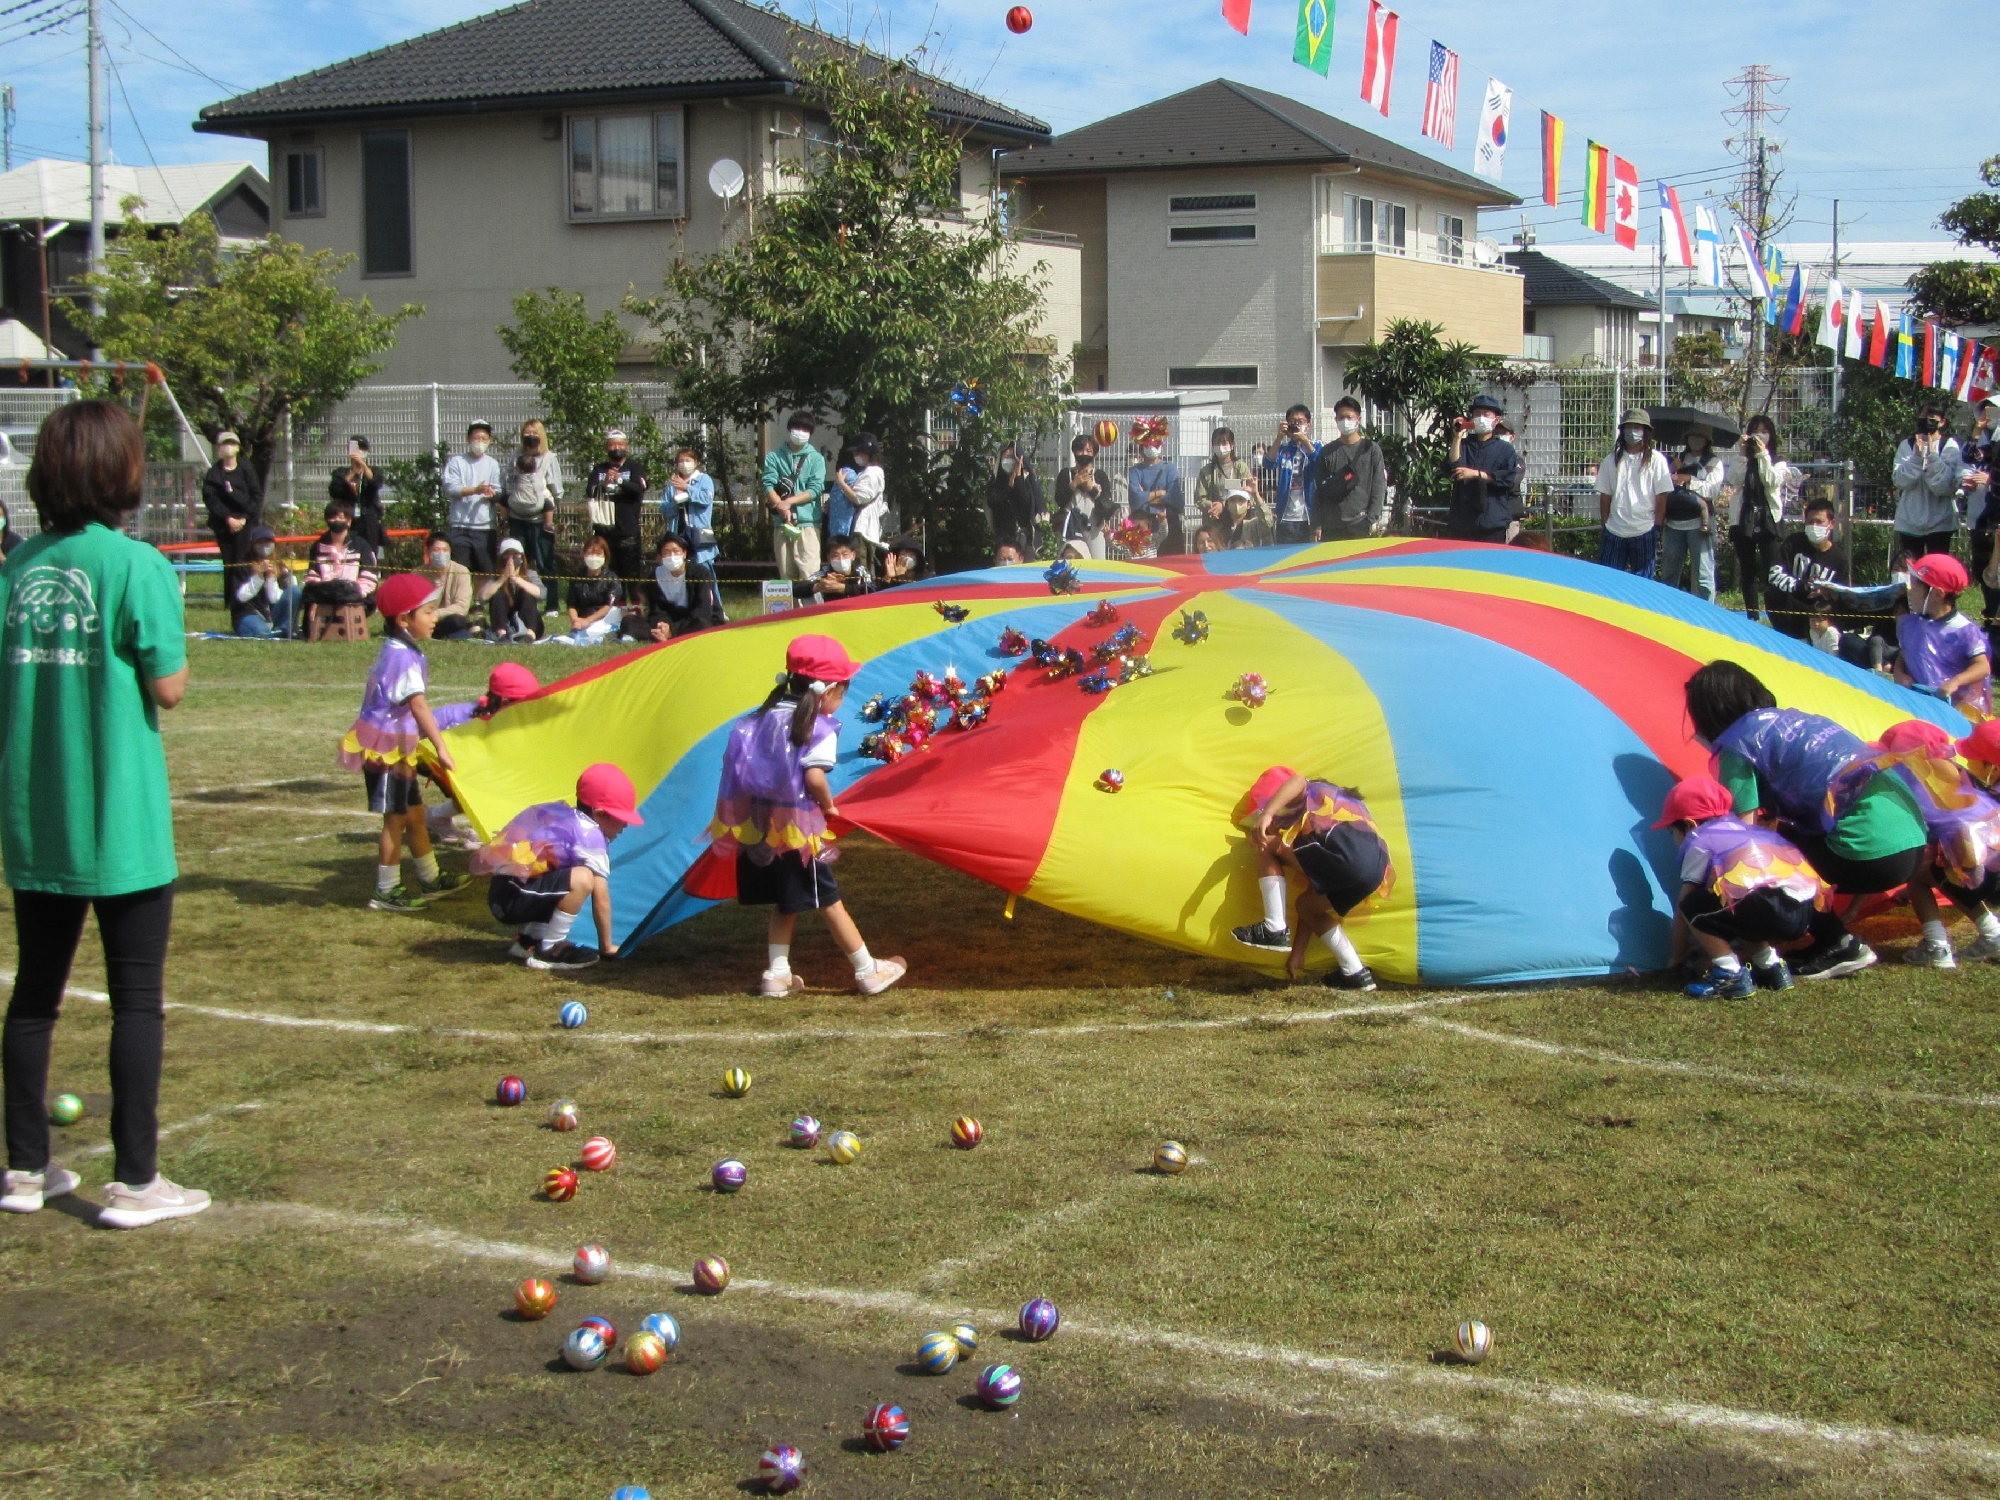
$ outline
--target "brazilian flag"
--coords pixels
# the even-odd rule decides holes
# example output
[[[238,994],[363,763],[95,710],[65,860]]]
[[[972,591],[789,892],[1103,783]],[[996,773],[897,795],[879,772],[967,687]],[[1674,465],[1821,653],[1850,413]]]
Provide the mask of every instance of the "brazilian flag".
[[[1294,51],[1294,61],[1324,76],[1328,75],[1333,35],[1333,13],[1330,0],[1300,0]]]

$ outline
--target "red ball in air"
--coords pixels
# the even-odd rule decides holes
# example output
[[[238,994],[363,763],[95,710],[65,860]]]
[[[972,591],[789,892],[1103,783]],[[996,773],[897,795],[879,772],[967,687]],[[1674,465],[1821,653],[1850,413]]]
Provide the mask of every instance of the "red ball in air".
[[[1015,6],[1007,12],[1006,23],[1010,31],[1016,34],[1023,34],[1030,30],[1033,23],[1032,12],[1025,6]]]

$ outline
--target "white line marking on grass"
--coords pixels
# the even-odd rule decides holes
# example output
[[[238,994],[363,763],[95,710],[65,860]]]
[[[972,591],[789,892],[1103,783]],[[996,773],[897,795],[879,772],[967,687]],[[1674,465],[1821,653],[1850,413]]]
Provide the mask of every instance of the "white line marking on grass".
[[[156,1138],[160,1139],[242,1113],[261,1109],[263,1105],[258,1101],[250,1101],[206,1113],[181,1122],[158,1128]],[[94,1158],[113,1154],[115,1147],[113,1143],[101,1143],[73,1154],[81,1158]]]
[[[1635,1057],[1595,1048],[1556,1043],[1512,1034],[1489,1031],[1430,1017],[1416,1017],[1415,1024],[1487,1044],[1504,1046],[1552,1057],[1572,1057],[1594,1063],[1730,1083],[1755,1089],[1975,1109],[2000,1109],[2000,1095],[1962,1095],[1899,1089],[1788,1074],[1755,1074],[1718,1066],[1667,1059]]]
[[[218,812],[237,813],[251,811],[289,816],[356,817],[367,819],[378,819],[383,815],[363,809],[332,809],[262,803],[196,801],[192,802],[185,798],[172,798],[172,806],[189,807]]]
[[[1287,1367],[1379,1385],[1393,1383],[1469,1394],[1502,1395],[1524,1403],[1624,1417],[1657,1424],[1788,1439],[1842,1449],[1887,1448],[1922,1457],[1947,1456],[2000,1466],[2000,1446],[1969,1438],[1933,1438],[1904,1429],[1816,1420],[1776,1413],[1481,1373],[1402,1360],[1319,1353],[1278,1345],[1066,1317],[1063,1326],[1069,1335],[1138,1347],[1152,1347],[1214,1360]],[[559,1270],[570,1265],[569,1252],[477,1237],[413,1220],[291,1204],[244,1207],[240,1212],[301,1224],[341,1238],[394,1236],[412,1244],[476,1259],[514,1263],[530,1269]],[[817,1287],[735,1276],[730,1290],[799,1302],[906,1315],[917,1321],[940,1322],[968,1314],[982,1323],[1009,1326],[1013,1313],[941,1302],[902,1291]],[[692,1283],[691,1273],[675,1268],[614,1261],[617,1278],[682,1286]]]
[[[302,843],[349,836],[336,830],[317,834],[297,836],[291,838],[230,846],[226,846],[200,851],[185,851],[191,854],[203,856],[215,856],[240,852],[295,846]],[[364,839],[368,835],[357,834],[350,836]]]

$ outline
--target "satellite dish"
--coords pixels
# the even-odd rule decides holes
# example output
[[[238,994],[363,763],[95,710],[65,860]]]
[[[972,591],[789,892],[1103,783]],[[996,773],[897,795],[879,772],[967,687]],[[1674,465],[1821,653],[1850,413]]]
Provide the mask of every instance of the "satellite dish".
[[[1481,266],[1493,266],[1501,260],[1501,251],[1497,242],[1488,238],[1481,238],[1475,244],[1474,250],[1476,263]]]
[[[745,175],[742,167],[734,160],[726,157],[717,160],[710,169],[707,179],[709,187],[714,194],[727,202],[743,190],[745,182]]]

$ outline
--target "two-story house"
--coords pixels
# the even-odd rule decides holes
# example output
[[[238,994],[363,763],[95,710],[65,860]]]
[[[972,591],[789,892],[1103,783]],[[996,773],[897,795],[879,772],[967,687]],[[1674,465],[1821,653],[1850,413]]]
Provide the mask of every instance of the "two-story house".
[[[1525,295],[1523,318],[1527,351],[1534,358],[1561,365],[1635,366],[1653,364],[1658,338],[1658,315],[1655,301],[1539,250],[1516,248],[1505,253],[1506,262],[1521,273]]]
[[[496,335],[519,291],[553,285],[584,293],[594,311],[616,306],[627,291],[654,292],[675,257],[711,253],[766,199],[799,179],[821,127],[802,102],[793,57],[802,46],[845,48],[848,44],[742,0],[530,0],[203,108],[197,130],[260,139],[268,145],[276,227],[291,240],[356,256],[341,289],[385,304],[424,303],[426,316],[405,326],[381,378],[389,382],[481,382],[509,380],[509,360]],[[923,79],[939,116],[963,134],[962,208],[976,214],[992,199],[995,154],[1049,137],[1043,122],[940,80]],[[1062,353],[1081,337],[1077,247],[1057,235],[1027,233],[1014,243],[1014,265],[1047,280],[1046,309],[1031,350]],[[719,163],[718,182],[742,186],[726,199],[709,185]],[[646,357],[636,346],[627,350],[635,375]]]
[[[1518,205],[1520,199],[1485,181],[1280,95],[1226,80],[1216,80],[1008,154],[1000,166],[1024,223],[1074,236],[1083,247],[1078,385],[1083,389],[1224,388],[1230,410],[1269,412],[1301,399],[1319,410],[1338,398],[1348,350],[1379,338],[1392,319],[1414,317],[1440,323],[1446,335],[1503,357],[1522,353],[1522,278],[1476,237],[1479,210]]]

